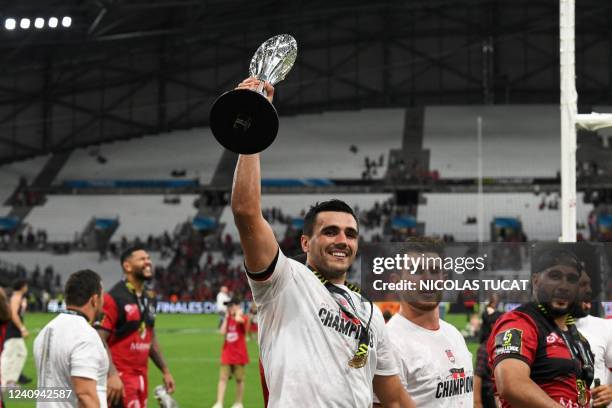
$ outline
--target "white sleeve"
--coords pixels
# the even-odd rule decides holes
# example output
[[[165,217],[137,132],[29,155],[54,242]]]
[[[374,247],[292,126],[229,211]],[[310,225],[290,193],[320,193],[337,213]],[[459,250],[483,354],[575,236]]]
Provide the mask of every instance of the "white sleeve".
[[[379,340],[376,346],[377,358],[377,362],[375,371],[375,375],[389,376],[398,374],[398,366],[396,356],[385,325],[384,320],[380,311],[377,306],[374,306],[374,313],[373,320],[377,325],[379,334]]]
[[[393,356],[395,361],[397,362],[398,370],[398,374],[402,387],[406,390],[408,389],[407,380],[408,366],[407,368],[405,361],[401,357],[401,355],[396,345],[390,342]],[[380,403],[380,400],[374,392],[373,397],[373,403]],[[390,375],[388,374],[379,374],[382,375]],[[378,371],[376,374],[378,375]]]
[[[287,258],[279,248],[276,260],[270,265],[269,270],[258,273],[251,273],[247,272],[248,281],[253,293],[253,298],[257,305],[262,305],[273,301],[292,279],[293,271],[291,263],[296,262]],[[259,274],[264,279],[258,279]]]
[[[70,357],[70,375],[73,377],[80,377],[92,379],[97,381],[99,368],[103,365],[96,341],[98,339],[93,338],[90,336],[86,336],[83,340],[79,341],[72,350]]]
[[[604,358],[605,366],[607,369],[612,370],[612,320],[607,320],[607,335],[605,351]]]

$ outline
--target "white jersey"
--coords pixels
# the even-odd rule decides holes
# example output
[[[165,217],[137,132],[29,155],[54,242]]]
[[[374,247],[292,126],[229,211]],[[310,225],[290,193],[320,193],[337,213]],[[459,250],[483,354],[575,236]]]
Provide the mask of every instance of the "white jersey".
[[[442,320],[438,330],[428,330],[411,322],[398,312],[389,321],[387,325],[389,336],[400,364],[400,380],[419,408],[448,408],[473,407],[473,370],[472,355],[469,351],[462,335],[455,327]]]
[[[258,306],[260,356],[269,393],[269,408],[282,407],[324,407],[369,408],[373,402],[372,380],[375,375],[394,375],[398,373],[381,312],[375,305],[372,310],[369,302],[361,302],[361,297],[342,285],[337,285],[348,293],[361,319],[369,318],[371,309],[373,313],[370,328],[370,348],[366,365],[362,368],[352,368],[347,364],[357,350],[359,334],[363,327],[343,314],[336,300],[314,274],[304,265],[286,257],[280,250],[273,274],[264,281],[249,280],[255,302]],[[353,310],[349,304],[348,311]]]
[[[224,304],[232,299],[231,298],[228,294],[223,292],[219,292],[216,298],[216,302],[217,310],[218,313],[225,313],[228,307]]]
[[[96,380],[97,392],[101,407],[106,407],[106,384],[109,365],[107,354],[101,339],[93,327],[81,316],[62,313],[57,316],[43,328],[34,341],[34,355],[37,369],[38,387],[50,387],[73,388],[71,377],[82,377]],[[36,407],[72,408],[78,406],[74,389],[69,402],[38,402]]]
[[[577,319],[576,326],[580,333],[586,338],[595,357],[594,366],[594,378],[599,378],[602,385],[607,384],[612,384],[612,375],[610,375],[610,368],[612,368],[612,321],[596,317],[590,315],[583,318]],[[607,406],[612,408],[612,402]]]

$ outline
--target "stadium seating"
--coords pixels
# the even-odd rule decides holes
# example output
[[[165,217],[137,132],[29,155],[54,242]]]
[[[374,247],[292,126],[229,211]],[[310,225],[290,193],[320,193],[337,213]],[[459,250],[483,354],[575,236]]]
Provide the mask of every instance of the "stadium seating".
[[[423,148],[431,150],[430,169],[439,171],[441,178],[477,178],[477,116],[483,117],[483,131],[482,144],[484,177],[555,177],[560,167],[560,117],[558,105],[513,106],[501,105],[497,106],[450,106],[426,107],[425,112]]]
[[[386,159],[391,148],[401,148],[404,120],[404,109],[371,109],[351,112],[331,112],[320,114],[281,118],[279,133],[273,145],[262,154],[262,178],[285,178],[289,177],[300,178],[322,178],[359,179],[364,168],[364,158],[377,159],[382,153]],[[385,172],[381,169],[374,178],[382,178]],[[351,144],[358,148],[356,153],[350,151]]]
[[[336,112],[281,118],[279,134],[274,144],[263,153],[262,170],[263,178],[338,178],[359,179],[364,168],[364,160],[367,155],[371,159],[378,159],[382,153],[386,159],[390,148],[400,148],[404,121],[404,109],[372,110]],[[80,149],[75,151],[57,177],[57,183],[72,179],[114,180],[137,179],[170,179],[172,170],[185,169],[185,179],[199,178],[201,184],[209,184],[221,156],[222,148],[215,140],[208,127],[172,132],[167,134],[111,143],[94,148]],[[384,177],[384,170],[380,169],[375,177],[380,178]],[[97,159],[99,155],[106,159],[105,164]],[[351,145],[357,148],[356,152],[350,151]]]
[[[171,179],[173,170],[185,170],[185,178],[199,178],[202,184],[209,184],[222,153],[222,147],[215,141],[209,128],[199,128],[185,131],[176,131],[158,136],[151,136],[125,141],[120,141],[98,147],[100,155],[106,159],[105,163],[100,162],[90,148],[80,149],[75,150],[57,178],[58,182],[71,179],[103,179],[114,180],[137,179]]]
[[[20,264],[30,271],[34,270],[38,266],[41,270],[49,266],[53,266],[55,274],[62,276],[62,284],[65,283],[68,276],[77,269],[91,269],[99,273],[103,280],[104,288],[109,288],[121,278],[121,270],[118,259],[114,259],[110,258],[100,262],[98,252],[73,252],[68,254],[56,255],[49,252],[25,252],[21,251],[11,252],[0,252],[0,253],[0,260],[12,264]],[[150,252],[151,258],[154,265],[161,266],[167,266],[170,259],[161,260],[159,253],[154,252]]]
[[[294,217],[302,217],[302,212],[306,212],[310,206],[319,201],[324,201],[333,198],[337,198],[343,200],[354,208],[357,207],[360,211],[370,210],[376,202],[381,204],[391,198],[392,194],[325,194],[271,194],[262,196],[262,209],[276,207],[281,209],[284,215]],[[224,234],[229,234],[236,243],[239,239],[238,232],[234,223],[230,207],[226,207],[223,211],[220,219],[220,223],[225,223]],[[287,227],[285,224],[273,223],[272,226],[277,239],[282,239]],[[360,231],[365,240],[369,240],[373,234],[381,233],[381,228],[374,228]]]
[[[159,235],[167,231],[171,233],[177,225],[196,215],[197,211],[193,204],[197,197],[196,195],[182,195],[179,204],[172,205],[164,204],[162,195],[48,195],[46,205],[34,209],[25,221],[36,229],[41,228],[47,230],[50,242],[73,241],[76,232],[81,233],[91,218],[95,216],[100,217],[119,218],[120,225],[113,237],[113,242],[124,236],[131,240],[137,237],[144,239],[150,234]]]
[[[4,205],[5,201],[10,197],[19,183],[20,177],[25,177],[28,183],[31,183],[40,171],[50,156],[46,155],[31,159],[0,166],[0,216],[8,214],[10,211],[11,207]]]
[[[488,193],[483,195],[484,221],[484,240],[488,241],[490,237],[490,223],[494,217],[510,217],[519,218],[522,222],[523,230],[529,240],[551,240],[556,241],[561,233],[561,210],[539,209],[540,204],[545,196],[531,193]],[[434,235],[452,234],[457,241],[478,241],[478,229],[477,224],[468,224],[464,221],[469,217],[477,217],[478,202],[476,193],[425,193],[424,197],[427,203],[418,205],[417,220],[425,223],[425,234]],[[582,202],[583,193],[579,193],[577,199],[577,219],[579,223],[585,223],[593,206]],[[554,194],[546,198],[546,202],[554,199]]]

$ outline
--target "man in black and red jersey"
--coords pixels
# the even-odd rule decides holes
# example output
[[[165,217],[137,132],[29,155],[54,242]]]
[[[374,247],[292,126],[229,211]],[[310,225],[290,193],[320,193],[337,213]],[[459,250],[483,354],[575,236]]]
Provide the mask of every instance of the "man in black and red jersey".
[[[149,254],[142,247],[131,247],[122,253],[120,259],[124,275],[123,279],[110,289],[104,296],[104,316],[101,322],[97,325],[98,331],[109,351],[110,365],[107,387],[107,396],[110,407],[137,408],[145,408],[147,403],[147,368],[149,356],[162,372],[164,385],[169,393],[174,392],[175,383],[162,355],[154,330],[155,312],[155,299],[153,293],[145,289],[145,283],[153,278],[152,265]]]
[[[593,379],[593,362],[588,343],[575,327],[575,322],[569,313],[578,295],[578,284],[582,267],[575,255],[562,246],[555,245],[536,252],[532,259],[532,301],[502,316],[495,325],[487,345],[496,391],[504,408],[512,407],[517,408],[576,408],[589,406],[590,395],[589,388]]]

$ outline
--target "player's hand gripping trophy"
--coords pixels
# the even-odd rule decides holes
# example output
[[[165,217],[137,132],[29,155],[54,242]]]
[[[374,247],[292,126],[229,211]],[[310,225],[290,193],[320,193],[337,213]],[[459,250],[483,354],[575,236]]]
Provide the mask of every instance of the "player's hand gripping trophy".
[[[253,154],[265,150],[274,140],[278,131],[278,115],[275,108],[266,96],[264,86],[266,82],[273,85],[283,80],[294,64],[297,54],[297,43],[291,35],[284,34],[273,37],[264,42],[255,53],[250,64],[249,75],[259,81],[258,90],[244,89],[236,89],[225,93],[218,98],[213,105],[210,112],[210,127],[217,141],[227,149],[240,154]]]

